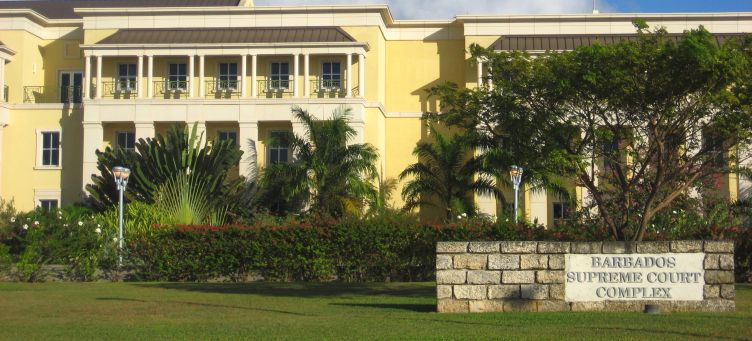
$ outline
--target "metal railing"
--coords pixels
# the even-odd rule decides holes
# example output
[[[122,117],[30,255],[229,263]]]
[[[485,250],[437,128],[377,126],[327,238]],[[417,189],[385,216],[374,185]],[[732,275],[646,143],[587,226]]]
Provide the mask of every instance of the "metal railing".
[[[82,99],[82,88],[79,86],[77,87],[71,86],[53,87],[37,86],[24,86],[24,94],[23,103],[81,103]]]
[[[162,80],[160,81],[154,81],[153,83],[155,94],[155,98],[172,99],[185,99],[189,97],[188,90],[188,81],[174,81]]]
[[[289,98],[293,96],[292,82],[288,80],[262,80],[258,81],[259,97],[262,98]]]
[[[241,97],[240,84],[237,80],[213,80],[211,81],[206,81],[205,86],[206,84],[206,98],[223,99],[230,99],[237,98]]]
[[[347,94],[343,84],[342,80],[312,80],[310,84],[311,91],[310,96],[314,98],[344,98]]]
[[[112,81],[108,82],[102,82],[103,89],[102,96],[106,98],[119,99],[135,99],[138,94],[138,85],[136,81]]]

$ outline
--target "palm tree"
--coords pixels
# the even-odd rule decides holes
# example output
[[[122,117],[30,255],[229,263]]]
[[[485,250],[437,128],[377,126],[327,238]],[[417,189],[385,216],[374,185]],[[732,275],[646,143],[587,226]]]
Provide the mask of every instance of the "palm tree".
[[[471,156],[472,148],[469,138],[465,135],[459,135],[448,138],[437,132],[433,126],[429,126],[430,132],[434,138],[434,143],[419,142],[413,151],[413,155],[417,156],[420,161],[407,167],[399,176],[400,180],[410,179],[402,190],[402,195],[405,201],[404,211],[411,210],[424,205],[437,207],[445,211],[445,219],[450,219],[455,214],[465,213],[472,216],[476,210],[472,193],[483,194],[492,194],[498,197],[502,196],[489,174],[481,171],[479,159]]]
[[[377,173],[375,162],[379,156],[371,144],[348,144],[356,135],[356,131],[348,125],[350,109],[344,108],[337,109],[327,120],[318,120],[299,107],[291,109],[296,119],[305,125],[306,131],[304,136],[288,133],[272,140],[271,145],[287,145],[293,154],[293,162],[272,164],[265,169],[262,181],[264,189],[262,201],[271,206],[271,210],[281,214],[286,210],[300,209],[302,205],[308,205],[310,211],[339,217],[347,213],[356,214],[362,212],[366,198],[373,197],[374,188],[371,182]]]

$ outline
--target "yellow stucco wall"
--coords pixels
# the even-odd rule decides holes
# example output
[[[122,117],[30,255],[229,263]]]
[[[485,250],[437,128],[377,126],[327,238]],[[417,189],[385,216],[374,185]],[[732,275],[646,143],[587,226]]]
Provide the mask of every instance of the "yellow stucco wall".
[[[82,114],[81,110],[59,109],[12,110],[10,124],[3,129],[3,164],[0,194],[4,199],[13,199],[18,210],[30,210],[35,206],[34,197],[34,190],[62,189],[62,205],[71,204],[81,199],[82,159],[81,155],[82,143],[82,130],[81,126]],[[60,169],[43,169],[37,166],[37,130],[62,130],[61,145],[62,151]]]

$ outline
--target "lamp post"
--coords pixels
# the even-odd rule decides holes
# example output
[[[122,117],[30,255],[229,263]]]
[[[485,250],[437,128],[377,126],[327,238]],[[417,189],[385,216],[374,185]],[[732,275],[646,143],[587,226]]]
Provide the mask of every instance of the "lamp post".
[[[519,188],[522,180],[523,168],[519,166],[513,165],[510,171],[510,176],[514,189],[515,194],[514,197],[514,203],[515,223],[518,224],[518,206]]]
[[[130,174],[130,169],[123,167],[118,166],[112,168],[112,172],[116,183],[119,194],[119,210],[118,221],[119,231],[118,242],[119,256],[118,267],[122,266],[122,257],[124,237],[124,223],[123,219],[124,205],[124,192],[127,186],[128,179]]]

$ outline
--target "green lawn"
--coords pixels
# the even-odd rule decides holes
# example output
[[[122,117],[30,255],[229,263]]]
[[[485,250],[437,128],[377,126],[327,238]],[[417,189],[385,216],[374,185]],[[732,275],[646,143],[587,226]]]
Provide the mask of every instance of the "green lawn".
[[[505,313],[483,314],[436,314],[433,283],[357,284],[193,284],[163,283],[56,283],[34,284],[0,283],[0,339],[187,339],[377,339],[546,339],[675,340],[698,339],[725,340],[752,339],[752,285],[737,286],[737,312],[720,314],[700,313],[679,313],[654,316],[637,313]]]

